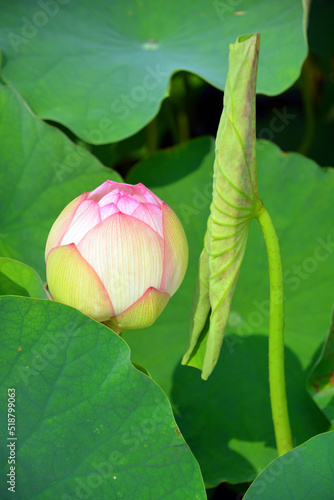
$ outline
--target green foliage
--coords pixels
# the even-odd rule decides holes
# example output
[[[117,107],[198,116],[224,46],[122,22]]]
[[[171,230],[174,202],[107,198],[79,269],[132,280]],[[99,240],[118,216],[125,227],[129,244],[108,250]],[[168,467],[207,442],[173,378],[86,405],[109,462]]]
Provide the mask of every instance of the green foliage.
[[[250,224],[255,215],[255,206],[259,198],[257,190],[255,147],[255,95],[258,54],[259,48],[259,35],[240,37],[235,44],[230,46],[229,70],[224,97],[224,108],[216,137],[212,200],[203,249],[199,261],[199,273],[196,283],[189,332],[189,346],[181,362],[202,369],[202,377],[205,381],[213,370],[218,360],[235,287],[246,247]],[[208,316],[210,324],[205,329]]]
[[[48,298],[45,290],[44,289],[44,284],[36,272],[30,267],[20,262],[10,259],[0,257],[0,295],[19,295],[38,298]]]
[[[95,499],[110,498],[159,498],[182,499],[188,496],[200,500],[206,498],[199,468],[177,427],[168,400],[159,387],[149,378],[134,368],[130,362],[130,351],[122,339],[105,327],[69,307],[50,301],[16,297],[1,297],[0,321],[2,326],[1,350],[7,354],[1,366],[1,421],[3,429],[7,427],[7,388],[15,387],[16,399],[15,411],[17,431],[16,466],[17,485],[15,494],[21,499],[30,498],[41,500],[59,498],[66,500],[93,495]],[[1,474],[4,479],[8,471],[8,445],[7,432],[1,434]],[[12,493],[2,490],[2,499],[11,498]]]
[[[244,498],[282,499],[333,497],[333,432],[327,432],[333,422],[333,327],[326,338],[334,300],[333,170],[317,165],[334,165],[333,149],[332,6],[331,0],[267,2],[263,0],[158,2],[152,0],[120,1],[15,0],[1,3],[0,30],[1,69],[0,84],[0,341],[2,358],[0,371],[1,473],[0,498],[12,498],[5,481],[9,468],[7,450],[7,388],[16,388],[17,473],[16,494],[17,499],[89,498],[104,499],[205,499],[202,474],[207,487],[255,480]],[[258,191],[275,224],[281,245],[285,286],[285,355],[287,392],[295,450],[277,458],[269,401],[268,358],[269,283],[266,250],[258,225],[251,225],[246,249],[227,322],[223,347],[213,375],[205,383],[197,370],[180,364],[187,340],[193,292],[211,204],[215,147],[212,137],[197,137],[216,133],[227,75],[229,44],[250,33],[260,33],[260,52],[256,92],[260,94],[257,98],[257,135],[275,142],[257,141]],[[48,300],[44,287],[45,272],[44,247],[50,227],[63,208],[80,193],[94,189],[106,179],[132,183],[143,182],[175,210],[183,224],[189,243],[189,266],[183,283],[154,325],[142,331],[124,331],[121,337],[72,308]],[[246,125],[245,98],[237,103],[236,116],[242,128]],[[208,333],[208,321],[202,333]]]
[[[120,140],[135,133],[151,120],[158,112],[161,102],[169,93],[168,82],[171,74],[180,69],[191,71],[220,89],[224,89],[228,62],[228,46],[242,33],[261,33],[261,56],[257,91],[271,95],[282,92],[297,79],[307,51],[302,29],[302,2],[283,0],[270,5],[264,0],[248,0],[237,2],[237,11],[242,15],[235,15],[234,2],[215,0],[209,3],[202,0],[172,1],[163,4],[154,0],[137,1],[131,0],[95,0],[93,9],[90,1],[54,3],[50,11],[37,8],[35,3],[16,0],[2,5],[0,40],[6,59],[3,74],[4,80],[17,89],[40,117],[62,123],[87,142],[99,144]]]
[[[269,392],[266,355],[269,311],[269,286],[265,245],[257,224],[252,224],[246,251],[232,305],[220,359],[211,381],[200,383],[198,371],[179,366],[183,347],[186,341],[189,320],[183,309],[190,311],[198,259],[202,248],[210,201],[210,176],[215,155],[209,140],[203,138],[166,152],[160,152],[134,167],[127,180],[134,183],[140,180],[153,190],[176,210],[186,231],[190,249],[190,262],[186,277],[180,289],[152,328],[135,332],[125,331],[124,337],[131,347],[133,360],[147,368],[153,377],[171,397],[181,429],[200,464],[207,485],[214,486],[221,481],[244,482],[254,478],[276,455],[268,396]],[[296,153],[284,154],[274,145],[265,141],[257,141],[258,190],[275,223],[281,246],[285,284],[286,380],[294,444],[300,444],[313,435],[328,429],[328,423],[310,399],[305,388],[306,376],[325,337],[334,295],[334,244],[332,220],[327,214],[333,211],[334,172],[330,169],[324,171],[311,161]],[[317,211],[313,207],[313,200],[317,200]],[[191,161],[194,171],[189,175]],[[164,184],[168,175],[168,185]]]
[[[313,500],[320,493],[322,500],[330,500],[333,498],[334,480],[334,475],[333,471],[334,465],[333,449],[334,443],[334,432],[318,435],[290,452],[271,463],[258,477],[251,486],[244,497],[244,500],[253,500],[257,499],[262,500],[280,500],[283,498],[303,498],[303,500]]]
[[[332,324],[322,351],[320,356],[313,369],[307,383],[308,389],[315,402],[323,412],[331,423],[334,425],[334,365],[333,361],[334,355],[334,330],[333,317],[332,319]]]
[[[52,224],[65,206],[82,192],[91,190],[107,179],[121,181],[120,175],[106,168],[87,151],[76,145],[57,129],[46,124],[36,116],[18,94],[8,87],[0,86],[0,132],[2,147],[0,159],[0,184],[2,188],[0,200],[0,253],[4,256],[20,260],[34,267],[41,276],[45,278],[44,251],[46,240]]]

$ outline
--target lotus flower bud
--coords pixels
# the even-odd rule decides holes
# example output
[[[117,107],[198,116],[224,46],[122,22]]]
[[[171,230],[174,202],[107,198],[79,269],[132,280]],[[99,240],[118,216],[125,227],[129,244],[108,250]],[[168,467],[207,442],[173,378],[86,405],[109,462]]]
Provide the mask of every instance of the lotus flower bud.
[[[45,253],[48,288],[53,299],[73,307],[100,322],[104,322],[115,331],[148,327],[154,322],[179,287],[186,271],[188,259],[188,247],[186,237],[182,226],[174,211],[141,183],[134,185],[107,181],[92,192],[84,193],[72,201],[61,213],[53,225],[47,240]]]

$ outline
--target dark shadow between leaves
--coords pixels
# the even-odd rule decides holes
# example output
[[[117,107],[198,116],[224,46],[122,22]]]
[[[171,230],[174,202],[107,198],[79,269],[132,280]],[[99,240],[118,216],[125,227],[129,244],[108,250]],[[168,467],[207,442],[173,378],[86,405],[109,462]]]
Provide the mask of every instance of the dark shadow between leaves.
[[[140,182],[153,188],[172,184],[191,174],[202,167],[203,163],[207,159],[211,166],[213,162],[212,150],[213,146],[213,142],[212,138],[207,136],[191,140],[187,145],[181,145],[171,149],[156,153],[142,162],[138,163],[129,173],[126,178],[126,182],[134,184]],[[159,158],[159,169],[157,169],[157,158]]]
[[[24,296],[29,297],[29,294],[27,290],[16,283],[7,276],[4,273],[0,272],[0,295],[13,295]]]
[[[270,406],[268,372],[268,339],[260,334],[242,338],[235,335],[226,335],[224,341],[219,361],[213,373],[207,381],[200,379],[200,371],[194,368],[178,365],[174,372],[171,399],[177,422],[185,439],[199,462],[207,487],[212,487],[225,480],[234,483],[252,480],[262,468],[277,456]],[[287,393],[294,445],[298,445],[315,435],[328,429],[328,423],[309,396],[305,387],[306,373],[302,370],[299,360],[289,348],[285,350]]]

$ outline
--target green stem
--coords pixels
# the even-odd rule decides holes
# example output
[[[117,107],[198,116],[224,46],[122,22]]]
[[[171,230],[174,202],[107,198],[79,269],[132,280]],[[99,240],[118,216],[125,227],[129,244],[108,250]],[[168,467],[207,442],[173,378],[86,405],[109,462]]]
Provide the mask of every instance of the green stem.
[[[279,242],[274,226],[269,214],[260,200],[259,200],[255,209],[255,215],[262,229],[267,249],[269,267],[270,287],[270,306],[269,329],[269,376],[271,408],[278,454],[280,456],[292,449],[292,442],[286,395],[284,365],[284,304],[283,273]]]

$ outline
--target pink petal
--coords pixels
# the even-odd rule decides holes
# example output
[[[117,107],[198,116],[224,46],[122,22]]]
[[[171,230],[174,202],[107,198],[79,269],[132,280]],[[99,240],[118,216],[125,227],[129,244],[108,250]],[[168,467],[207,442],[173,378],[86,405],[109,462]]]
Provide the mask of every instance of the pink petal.
[[[141,220],[147,224],[158,233],[161,237],[163,236],[162,227],[162,212],[160,208],[155,205],[148,203],[138,205],[138,208],[133,212],[132,216],[137,218],[137,219]]]
[[[133,185],[125,183],[120,183],[113,181],[109,180],[106,181],[96,189],[89,193],[88,199],[93,200],[100,202],[107,195],[111,193],[115,190],[119,190],[118,192],[124,191],[130,195],[131,195],[141,202],[145,201],[156,205],[161,207],[162,201],[147,188],[141,183],[136,184],[138,185]],[[104,202],[103,205],[108,203]]]
[[[163,234],[164,248],[163,273],[161,282],[159,289],[167,292],[172,296],[179,287],[184,277],[187,268],[188,260],[188,244],[184,230],[180,221],[172,209],[168,205],[163,202],[162,207]]]
[[[141,183],[140,183],[135,187],[140,187],[141,192],[146,202],[149,203],[154,204],[160,207],[161,207],[162,203],[162,201],[151,191],[147,188]]]
[[[45,254],[45,258],[46,258],[51,249],[59,245],[75,214],[77,209],[80,205],[87,197],[87,193],[83,193],[83,194],[76,198],[70,203],[66,207],[60,214],[54,223],[49,233],[46,245]]]
[[[100,210],[98,205],[96,201],[90,200],[85,200],[78,208],[72,220],[68,229],[64,235],[62,239],[60,244],[63,245],[73,243],[77,244],[85,235],[85,234],[101,221]]]
[[[94,190],[89,193],[88,199],[94,200],[98,202],[107,194],[111,192],[115,189],[119,188],[119,187],[121,183],[118,183],[114,181],[107,180],[102,184]]]
[[[65,245],[52,249],[47,257],[46,267],[48,286],[53,299],[60,302],[75,308],[87,315],[98,321],[104,321],[115,314],[108,294],[100,279],[96,273],[80,254],[75,244]]]
[[[119,189],[119,192],[123,190],[130,194],[132,194],[136,186],[130,185],[132,184],[114,182],[116,181],[107,180],[101,185],[93,191],[89,193],[88,198],[97,201],[101,201],[103,197],[115,190]]]
[[[112,204],[110,203],[117,205],[118,201],[119,201],[120,195],[119,189],[116,189],[109,193],[108,193],[99,200],[101,201],[98,201],[99,206],[102,207],[108,204]]]
[[[128,215],[132,215],[132,214],[140,204],[140,202],[135,198],[124,191],[120,193],[121,195],[119,200],[117,204],[117,208],[123,213]]]
[[[97,273],[109,293],[116,315],[122,312],[138,300],[149,287],[159,288],[162,275],[163,244],[162,239],[156,232],[143,222],[130,216],[120,213],[116,213],[93,228],[78,244],[79,251]]]
[[[141,203],[146,203],[146,201],[143,195],[142,194],[140,189],[134,188],[132,194],[133,197]]]
[[[119,212],[117,206],[112,203],[111,204],[103,206],[104,207],[100,208],[101,220],[103,220],[108,217],[114,214]]]

